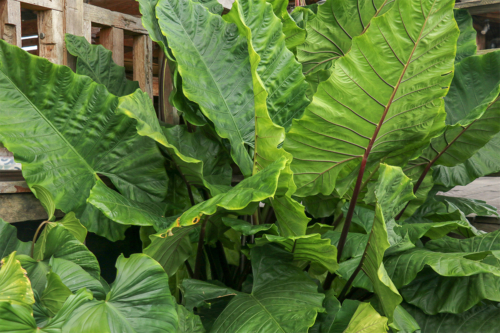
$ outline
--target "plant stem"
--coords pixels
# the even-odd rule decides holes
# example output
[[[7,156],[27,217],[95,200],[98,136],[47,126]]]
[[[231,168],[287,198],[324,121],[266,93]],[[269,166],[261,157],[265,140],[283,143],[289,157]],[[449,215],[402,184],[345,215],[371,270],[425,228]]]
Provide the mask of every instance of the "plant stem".
[[[347,293],[355,278],[360,271],[361,271],[363,263],[366,257],[367,252],[365,248],[365,251],[361,259],[359,264],[356,269],[351,276],[344,287],[343,288],[338,298],[340,302],[343,302]],[[368,243],[367,246],[368,248]]]
[[[230,279],[230,272],[229,267],[225,253],[223,246],[220,240],[217,240],[216,244],[216,248],[219,260],[220,260],[223,274],[223,282],[228,283]]]
[[[206,216],[202,223],[199,238],[197,252],[195,268],[194,273],[194,279],[200,279],[201,270],[202,262],[204,259],[203,249],[205,232],[207,220],[208,220],[209,216]]]
[[[271,206],[267,213],[265,220],[265,224],[270,224],[273,216],[274,216],[274,210]]]
[[[194,274],[190,264],[189,263],[187,259],[185,262],[185,263],[188,274],[190,278],[193,278]]]
[[[333,221],[332,226],[335,228],[339,225],[342,220],[342,219],[344,215],[342,211],[337,218]]]
[[[41,223],[37,229],[34,236],[31,247],[31,256],[34,260],[33,256],[35,243],[38,235],[44,225],[49,223],[49,221],[45,221]]]
[[[463,129],[453,140],[446,145],[444,149],[435,156],[432,160],[427,163],[427,165],[424,170],[415,184],[413,189],[413,193],[416,194],[418,190],[431,168],[434,164],[448,149],[465,131],[473,125],[476,120],[475,119],[472,123],[465,127]],[[399,220],[402,216],[409,205],[411,201],[409,201],[406,205],[396,217],[395,220]],[[446,130],[444,134],[445,136],[446,134]]]

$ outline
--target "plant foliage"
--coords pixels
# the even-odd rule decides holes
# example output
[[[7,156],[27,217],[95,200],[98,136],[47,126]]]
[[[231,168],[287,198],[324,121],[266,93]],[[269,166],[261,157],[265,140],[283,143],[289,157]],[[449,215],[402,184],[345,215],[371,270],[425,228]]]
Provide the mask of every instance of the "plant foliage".
[[[497,209],[480,200],[451,197],[442,192],[500,170],[499,139],[500,51],[476,55],[475,32],[468,11],[454,11],[453,0],[328,0],[323,4],[287,10],[287,0],[236,0],[227,14],[215,0],[139,0],[143,24],[164,54],[175,87],[168,99],[181,115],[181,124],[160,124],[151,98],[126,77],[126,70],[112,62],[110,52],[77,36],[66,35],[67,50],[77,58],[76,73],[0,41],[0,142],[14,154],[31,189],[49,214],[30,243],[17,240],[15,227],[0,220],[0,332],[263,332],[497,332],[500,295],[500,231],[487,233],[476,229],[466,218],[470,214],[498,216]],[[116,259],[117,278],[110,286],[101,278],[98,260],[84,245],[88,231],[115,241],[124,238],[124,231],[132,225],[139,226],[144,252]],[[66,215],[57,221],[56,208]]]

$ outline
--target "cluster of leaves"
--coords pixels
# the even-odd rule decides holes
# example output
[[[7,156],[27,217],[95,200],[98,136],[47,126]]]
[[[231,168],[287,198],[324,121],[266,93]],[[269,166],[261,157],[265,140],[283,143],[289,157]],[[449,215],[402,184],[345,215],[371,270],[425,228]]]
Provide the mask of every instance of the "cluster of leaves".
[[[22,165],[24,177],[49,214],[49,220],[40,226],[41,236],[30,245],[16,240],[14,227],[0,223],[0,253],[3,258],[0,274],[0,327],[13,332],[326,332],[496,332],[500,315],[500,232],[486,233],[476,230],[465,217],[470,214],[495,215],[497,209],[479,201],[438,194],[500,169],[499,134],[500,52],[476,55],[475,34],[468,11],[453,11],[453,0],[336,0],[287,12],[287,1],[236,0],[227,15],[216,1],[176,0],[139,0],[143,23],[152,38],[162,48],[175,85],[169,100],[182,116],[183,125],[159,124],[151,98],[126,79],[125,70],[112,62],[110,52],[79,37],[67,35],[68,51],[77,57],[77,74],[0,41],[0,140]],[[110,288],[100,277],[97,261],[83,244],[87,230],[112,240],[122,239],[129,225],[140,225],[143,253],[117,259],[118,276]],[[62,221],[54,222],[53,211],[58,208],[67,214]]]

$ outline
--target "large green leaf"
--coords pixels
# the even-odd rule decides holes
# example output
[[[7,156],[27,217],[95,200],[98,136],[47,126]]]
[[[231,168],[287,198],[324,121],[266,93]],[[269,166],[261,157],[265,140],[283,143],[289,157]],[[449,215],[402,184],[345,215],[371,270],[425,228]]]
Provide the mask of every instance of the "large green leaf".
[[[62,330],[62,328],[65,322],[74,310],[92,299],[92,294],[82,288],[76,295],[70,295],[56,316],[50,319],[42,325],[38,325],[32,315],[30,309],[23,306],[21,306],[4,302],[0,302],[0,327],[7,332],[38,333],[59,333],[66,332]]]
[[[378,181],[369,185],[369,193],[364,200],[375,201],[376,205],[374,218],[367,243],[360,264],[362,270],[370,280],[373,286],[374,291],[378,296],[385,314],[388,318],[390,323],[392,322],[395,309],[401,303],[402,299],[395,286],[389,277],[384,267],[383,260],[385,251],[391,246],[388,239],[386,223],[392,219],[406,203],[414,197],[412,191],[412,184],[409,178],[407,178],[399,167],[394,167],[382,164],[379,169]]]
[[[16,258],[16,252],[12,252],[10,255],[0,261],[0,303],[5,302],[18,305],[29,306],[35,302],[30,282],[25,271],[21,266],[20,262]]]
[[[151,241],[151,245],[144,249],[143,252],[153,258],[162,266],[170,278],[176,273],[178,269],[193,253],[193,248],[191,244],[190,235],[193,230],[197,227],[197,225],[179,228],[175,228],[169,233],[158,233],[150,236]]]
[[[278,244],[293,255],[294,260],[315,262],[320,264],[333,273],[338,268],[337,257],[337,251],[336,247],[332,245],[329,239],[321,238],[321,234],[312,234],[303,236],[285,237],[277,236],[268,234],[264,234],[263,237],[255,240],[255,246],[261,246],[270,243],[274,243]]]
[[[47,237],[51,230],[57,226],[61,227],[65,229],[74,236],[75,239],[81,243],[85,242],[87,231],[85,227],[81,225],[79,221],[75,216],[74,212],[70,212],[63,217],[64,218],[57,222],[46,222],[41,234],[38,238],[36,244],[37,254],[33,253],[35,259],[41,259],[42,255],[41,254],[45,251],[47,244]]]
[[[286,40],[280,20],[274,15],[272,6],[264,1],[250,0],[243,0],[234,4],[229,14],[224,17],[226,21],[238,24],[240,20],[249,30],[249,43],[259,59],[253,58],[251,49],[250,54],[252,64],[257,60],[256,71],[267,94],[267,109],[272,122],[289,130],[293,119],[300,118],[309,101],[305,96],[307,84],[301,70],[301,66],[295,59],[294,55],[285,45]],[[256,125],[258,130],[262,133],[268,133],[259,128],[259,122],[257,118]],[[259,103],[256,99],[255,107],[259,108]],[[258,91],[254,85],[254,93]],[[270,48],[274,52],[268,52]],[[242,34],[246,35],[243,30]]]
[[[280,126],[276,126],[271,119],[278,115],[287,122],[273,120],[283,126],[294,117],[298,117],[297,110],[301,112],[308,100],[303,98],[298,101],[291,100],[290,96],[301,96],[307,87],[304,83],[299,64],[293,60],[293,56],[284,45],[284,38],[279,20],[274,15],[271,6],[262,1],[244,1],[234,3],[231,11],[228,15],[226,20],[237,25],[242,35],[246,36],[248,44],[255,101],[255,129],[254,174],[262,170],[273,162],[280,158],[287,158],[287,164],[285,170],[281,173],[276,198],[271,201],[277,218],[280,231],[283,236],[295,236],[305,234],[305,229],[309,220],[305,215],[304,207],[290,197],[295,191],[290,165],[292,156],[282,149],[277,148],[282,142],[284,138],[284,130]],[[276,49],[280,52],[272,53],[268,52],[269,48]],[[288,103],[295,105],[291,108]]]
[[[204,333],[205,331],[199,316],[194,315],[193,313],[188,311],[183,305],[177,304],[177,313],[179,320],[179,326],[177,332],[180,333]]]
[[[98,332],[152,332],[174,332],[177,328],[177,313],[174,300],[170,293],[168,283],[168,277],[161,266],[148,256],[141,254],[134,254],[129,258],[119,257],[117,261],[117,277],[105,301],[93,301],[85,303],[74,311],[64,325],[63,331],[68,333],[79,332],[83,333]]]
[[[120,224],[128,225],[151,226],[162,226],[165,222],[164,212],[166,208],[166,204],[156,202],[144,203],[129,199],[106,186],[102,181],[98,180],[92,189],[89,197],[87,201],[102,212],[105,216]]]
[[[64,285],[60,277],[54,272],[50,271],[47,275],[47,283],[46,287],[42,293],[40,297],[41,304],[48,310],[52,317],[59,312],[66,300],[72,293],[70,289]]]
[[[68,260],[52,257],[49,262],[51,271],[59,276],[64,285],[69,288],[70,291],[74,293],[83,288],[87,288],[92,292],[94,297],[98,299],[105,299],[106,295],[106,292],[99,280],[93,277],[76,263]]]
[[[244,180],[226,193],[219,194],[205,201],[194,206],[185,212],[177,221],[176,226],[186,226],[198,223],[204,215],[214,215],[219,207],[228,210],[238,212],[248,207],[251,210],[256,208],[256,203],[263,201],[268,198],[274,196],[278,185],[278,180],[281,172],[285,167],[287,162],[285,158],[281,158],[266,168],[255,175]],[[169,227],[170,230],[176,225]]]
[[[455,60],[457,62],[459,62],[465,58],[475,54],[477,49],[476,40],[477,33],[473,26],[473,20],[471,15],[467,9],[454,9],[454,15],[455,19],[460,30],[460,35],[457,41],[457,52]]]
[[[253,225],[245,221],[240,219],[228,218],[225,217],[221,219],[225,225],[233,229],[238,232],[241,232],[242,235],[247,236],[254,235],[260,233],[267,233],[275,235],[279,235],[278,229],[275,224],[267,224]]]
[[[336,179],[349,176],[343,186],[346,191],[358,172],[356,168],[364,161],[359,174],[363,176],[366,162],[368,170],[384,157],[397,156],[401,161],[411,158],[416,149],[426,145],[431,137],[437,134],[443,125],[444,103],[442,99],[446,94],[452,78],[453,62],[458,31],[452,12],[453,1],[445,0],[405,1],[397,0],[385,15],[372,19],[365,33],[353,38],[351,50],[336,62],[334,71],[328,80],[320,84],[312,102],[300,120],[296,120],[285,141],[284,148],[294,156],[292,167],[298,189],[296,196],[306,196],[320,193],[328,196],[335,187]]]
[[[387,11],[394,1],[386,0],[361,0],[357,1],[349,0],[328,0],[323,4],[319,5],[316,16],[308,22],[306,26],[307,36],[304,44],[298,47],[297,55],[298,59],[303,65],[304,74],[308,75],[330,68],[337,60],[348,52],[351,48],[353,38],[363,33],[367,29],[372,18],[380,15]]]
[[[188,133],[186,126],[175,126],[171,128],[162,128],[159,123],[156,114],[153,103],[147,94],[140,91],[138,91],[132,95],[122,98],[118,107],[119,112],[120,112],[136,121],[137,131],[139,135],[151,138],[161,144],[173,160],[186,182],[193,185],[202,185],[206,187],[211,191],[213,195],[218,194],[224,186],[230,185],[231,177],[231,171],[224,153],[223,149],[219,143],[206,136],[202,130],[198,130],[194,133]]]
[[[266,0],[272,5],[275,15],[281,20],[283,27],[283,32],[287,38],[285,39],[287,48],[296,54],[296,48],[304,42],[307,34],[306,30],[298,26],[294,20],[291,17],[288,11],[288,7],[289,3],[287,0]]]
[[[446,313],[435,315],[427,315],[416,307],[404,303],[405,309],[412,315],[421,327],[421,333],[496,333],[500,324],[500,310],[496,304],[481,304],[468,311],[456,315]]]
[[[100,276],[100,271],[99,264],[95,256],[63,226],[59,225],[53,228],[46,234],[46,238],[44,242],[39,241],[35,244],[34,259],[25,255],[20,255],[17,257],[23,267],[27,272],[34,290],[41,294],[45,288],[46,282],[46,276],[50,269],[49,265],[51,257],[65,259],[78,265],[84,270],[93,278],[98,280]]]
[[[31,242],[24,242],[20,241],[17,237],[17,231],[16,227],[5,221],[0,218],[0,259],[4,258],[13,252],[17,250],[17,254],[23,254],[27,255],[30,254]]]
[[[388,329],[387,322],[387,318],[383,317],[368,303],[361,303],[358,307],[351,320],[348,326],[344,331],[344,333],[354,333],[366,331],[379,332],[386,332]]]
[[[77,58],[76,71],[77,74],[89,76],[94,81],[105,86],[110,93],[116,96],[123,96],[128,95],[140,88],[138,81],[131,81],[126,78],[125,68],[116,64],[112,59],[112,52],[108,50],[101,45],[93,45],[89,43],[85,37],[65,34],[65,44],[68,52]]]
[[[41,186],[37,185],[33,185],[31,189],[33,193],[37,198],[46,211],[48,216],[47,221],[54,221],[55,217],[54,215],[56,209],[52,194],[47,190]]]
[[[434,166],[433,177],[436,183],[451,188],[458,185],[464,186],[470,183],[480,177],[500,171],[500,155],[496,153],[500,150],[500,134],[496,134],[489,142],[465,162],[452,167],[448,167],[440,165]]]
[[[393,255],[384,260],[384,264],[389,275],[396,286],[400,288],[408,284],[416,278],[417,274],[426,267],[428,267],[441,276],[452,277],[465,277],[480,274],[491,274],[495,276],[500,276],[500,268],[478,261],[466,258],[470,256],[481,259],[487,256],[487,252],[473,253],[468,252],[456,253],[435,252],[424,248],[413,248],[413,249]]]
[[[471,56],[464,59],[455,66],[455,74],[449,91],[445,98],[447,117],[446,122],[447,126],[441,136],[432,139],[430,146],[424,152],[421,158],[413,162],[419,164],[426,161],[433,161],[436,165],[454,166],[465,161],[472,156],[491,139],[494,135],[500,131],[500,126],[494,119],[500,118],[500,103],[495,103],[500,92],[500,52],[493,52],[479,56]]]
[[[325,311],[324,313],[319,313],[314,325],[308,332],[315,333],[328,333],[332,332],[333,327],[336,326],[338,327],[340,325],[333,325],[338,313],[341,309],[341,304],[335,296],[335,292],[331,289],[326,292],[325,297],[323,304]]]
[[[221,137],[229,139],[232,145],[231,155],[246,177],[252,173],[252,160],[247,151],[247,147],[253,147],[255,126],[253,88],[245,37],[239,35],[236,26],[225,22],[220,16],[211,13],[202,5],[191,1],[165,0],[160,0],[156,8],[156,15],[163,34],[167,37],[171,49],[178,63],[178,68],[183,80],[183,90],[187,98],[199,104],[205,116],[214,122],[216,130]]]
[[[23,175],[30,186],[41,185],[53,195],[57,207],[66,212],[75,210],[82,223],[90,230],[111,238],[112,232],[102,233],[100,227],[95,225],[92,214],[83,214],[87,208],[86,199],[99,174],[109,178],[121,193],[132,199],[142,201],[161,201],[165,196],[165,188],[168,180],[164,167],[164,159],[154,142],[137,134],[133,120],[116,112],[119,99],[107,92],[104,86],[95,83],[88,77],[74,74],[69,68],[52,64],[46,60],[32,55],[0,41],[0,84],[2,93],[0,97],[0,140],[23,166]]]
[[[316,284],[292,263],[292,255],[285,251],[268,245],[263,247],[254,247],[251,252],[251,259],[253,271],[253,285],[251,294],[239,293],[232,299],[217,319],[212,328],[211,332],[226,332],[249,331],[259,333],[279,331],[286,332],[307,332],[314,322],[318,311],[322,311],[323,294],[317,292]]]

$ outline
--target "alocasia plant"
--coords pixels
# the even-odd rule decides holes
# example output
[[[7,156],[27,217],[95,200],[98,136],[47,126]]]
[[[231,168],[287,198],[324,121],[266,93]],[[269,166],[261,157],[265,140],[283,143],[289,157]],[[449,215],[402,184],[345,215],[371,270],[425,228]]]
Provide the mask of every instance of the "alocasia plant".
[[[500,170],[497,98],[500,92],[500,60],[498,51],[476,56],[475,34],[468,11],[453,11],[453,0],[332,1],[287,11],[288,1],[236,0],[227,14],[216,1],[172,0],[138,0],[144,26],[165,55],[175,88],[167,98],[182,116],[180,125],[159,123],[152,100],[126,77],[125,70],[112,62],[110,52],[77,36],[66,35],[68,51],[77,57],[76,73],[0,41],[0,140],[22,165],[24,178],[49,215],[30,242],[18,241],[14,227],[0,219],[0,331],[47,332],[363,332],[496,332],[498,311],[500,276],[500,232],[484,233],[467,222],[466,214],[498,215],[495,208],[480,200],[450,197],[439,193]],[[112,240],[122,239],[129,225],[140,226],[143,253],[117,259],[117,279],[109,286],[100,276],[99,262],[84,244],[88,230]],[[56,221],[55,209],[67,214]]]

